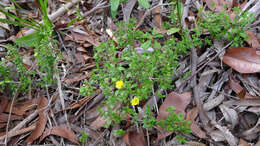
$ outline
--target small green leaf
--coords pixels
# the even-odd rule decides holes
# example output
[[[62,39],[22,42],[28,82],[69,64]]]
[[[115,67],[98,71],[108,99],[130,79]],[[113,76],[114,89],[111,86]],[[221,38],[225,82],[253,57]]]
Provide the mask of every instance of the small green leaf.
[[[111,9],[111,14],[113,18],[115,18],[117,10],[118,9],[120,0],[112,0],[110,1]]]
[[[180,29],[178,28],[172,28],[167,31],[167,35],[170,35],[180,31]]]
[[[17,39],[16,41],[15,39],[15,43],[21,46],[31,47],[38,46],[39,46],[40,42],[43,38],[43,35],[40,34],[40,32],[36,32],[31,34],[30,34]]]
[[[150,8],[150,4],[149,4],[148,0],[138,0],[138,1],[141,7],[142,6],[143,8],[147,8],[146,9]]]
[[[147,41],[141,45],[141,48],[146,49],[148,49],[151,45],[151,40],[149,40]]]

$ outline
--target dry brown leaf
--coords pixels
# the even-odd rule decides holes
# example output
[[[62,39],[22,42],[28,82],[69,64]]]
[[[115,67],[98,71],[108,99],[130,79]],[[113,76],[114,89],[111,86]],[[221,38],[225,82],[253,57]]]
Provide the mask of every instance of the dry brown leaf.
[[[243,47],[245,48],[233,48],[228,50],[227,49],[222,61],[237,71],[241,73],[253,73],[260,72],[260,58],[259,51],[253,48],[249,48]]]
[[[241,139],[240,140],[238,146],[252,146],[245,141],[246,140]]]
[[[63,81],[67,84],[71,84],[75,82],[78,82],[82,80],[86,79],[90,77],[90,74],[89,73],[85,74],[80,73],[78,74],[74,74],[73,77],[69,78],[67,78]]]
[[[8,120],[9,114],[3,113],[1,113],[0,116],[0,122],[7,122]],[[10,119],[11,121],[15,120],[19,120],[23,119],[23,117],[18,115],[11,115]]]
[[[161,12],[161,8],[162,7],[158,6],[156,8],[151,11],[155,14],[154,16],[154,20],[155,26],[159,29],[163,28],[161,27],[162,23]]]
[[[4,128],[6,126],[6,122],[4,123],[1,122],[0,124],[0,128]]]
[[[77,50],[81,52],[87,53],[88,51],[84,48],[85,46],[85,44],[89,44],[90,43],[85,43],[83,48],[82,46],[77,47]],[[91,44],[91,46],[92,46],[92,45]],[[88,47],[89,47],[89,46],[88,45]]]
[[[174,106],[176,108],[175,112],[178,113],[182,113],[185,117],[185,110],[188,104],[190,103],[191,99],[191,92],[185,92],[181,94],[179,94],[175,92],[171,92],[166,98],[162,104],[159,109],[159,112],[157,117],[157,121],[164,120],[166,119],[169,114],[169,113],[164,111],[170,106]],[[163,138],[171,134],[173,132],[169,132],[163,131],[158,133],[157,141],[158,141]]]
[[[93,38],[94,37],[90,35],[85,32],[84,33],[84,34],[74,32],[73,31],[71,35],[73,39],[73,41],[76,41],[83,44],[85,40],[86,41],[90,43],[95,46],[98,46],[99,44],[99,42]]]
[[[39,99],[38,98],[34,98],[30,100],[25,102],[17,102],[13,103],[12,114],[19,115],[24,115],[26,111],[27,111],[34,108],[35,107],[36,107],[39,102]],[[11,105],[11,101],[7,106],[5,110],[5,112],[9,113]]]
[[[245,92],[242,90],[245,90],[241,85],[230,78],[229,83],[230,86],[232,90],[236,93],[238,97],[244,97],[246,99],[252,99],[257,97],[250,95],[247,91],[244,96],[239,94],[245,94],[240,92]]]
[[[78,53],[74,54],[74,55],[77,61],[76,63],[80,63],[84,65],[87,61],[91,60],[92,57],[89,56],[85,54],[81,54]]]
[[[31,143],[35,140],[41,136],[45,128],[47,121],[47,110],[45,109],[48,104],[48,99],[43,96],[40,101],[38,107],[37,105],[37,110],[39,110],[39,119],[36,124],[36,128],[35,129],[31,134],[26,140],[26,142]]]
[[[181,114],[185,115],[185,110],[187,106],[190,102],[191,98],[191,92],[187,92],[180,94],[179,94],[175,92],[171,92],[165,99],[163,103],[162,104],[159,109],[159,113],[157,117],[157,119],[158,121],[166,119],[169,113],[164,111],[170,106],[174,106],[176,108],[175,112],[178,113],[183,113]]]
[[[246,93],[247,93],[245,88],[243,88],[237,95],[238,97],[242,99],[245,98]]]
[[[198,106],[192,109],[187,113],[186,118],[187,121],[191,121],[192,122],[190,126],[191,130],[193,133],[194,134],[201,138],[207,138],[207,137],[204,131],[203,132],[194,120],[196,119],[196,118],[198,114],[200,107]]]
[[[144,138],[142,134],[141,134],[136,131],[129,131],[124,135],[123,139],[125,143],[129,146],[146,146],[146,143]]]
[[[260,44],[258,40],[256,35],[251,31],[247,30],[249,31],[246,31],[246,34],[249,36],[251,37],[246,41],[254,48],[260,48]]]
[[[64,126],[55,126],[57,127],[53,127],[50,129],[45,130],[45,131],[40,138],[40,142],[41,141],[46,137],[50,135],[53,135],[60,136],[69,140],[74,143],[79,145],[79,143],[77,139],[77,137],[73,131],[72,132],[71,128],[68,128]]]
[[[1,100],[0,103],[1,107],[0,105],[0,114],[5,111],[6,108],[8,104],[8,100],[5,96],[1,96],[0,99]]]

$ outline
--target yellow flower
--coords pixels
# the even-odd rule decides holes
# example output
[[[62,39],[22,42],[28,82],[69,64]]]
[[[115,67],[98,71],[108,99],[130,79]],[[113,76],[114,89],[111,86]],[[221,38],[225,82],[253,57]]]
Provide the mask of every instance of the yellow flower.
[[[139,98],[135,97],[131,100],[131,104],[134,106],[139,104]]]
[[[122,80],[116,82],[116,87],[117,89],[121,89],[123,85],[124,84]]]

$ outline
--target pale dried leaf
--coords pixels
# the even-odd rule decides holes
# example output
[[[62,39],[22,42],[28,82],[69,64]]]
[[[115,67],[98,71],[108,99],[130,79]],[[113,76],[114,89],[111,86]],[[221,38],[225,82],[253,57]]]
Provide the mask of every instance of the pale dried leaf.
[[[213,130],[215,131],[210,132],[210,135],[213,140],[217,142],[224,141],[225,139],[225,138],[221,131],[217,130]]]
[[[203,109],[206,111],[208,111],[216,107],[220,104],[221,104],[224,99],[224,95],[220,94],[220,95],[211,100],[207,101],[204,105],[203,103]]]
[[[220,124],[215,124],[215,127],[221,131],[222,133],[222,134],[230,146],[237,146],[238,140],[237,138],[233,136],[233,135],[229,130],[228,128],[227,130],[227,127],[219,125]]]
[[[137,1],[138,0],[128,0],[123,8],[124,20],[127,24],[129,21],[129,20],[132,10],[134,7]]]
[[[238,121],[238,116],[237,112],[233,109],[230,108],[223,104],[219,106],[221,111],[223,114],[226,121],[232,124],[232,128],[233,128],[238,124],[239,120]]]

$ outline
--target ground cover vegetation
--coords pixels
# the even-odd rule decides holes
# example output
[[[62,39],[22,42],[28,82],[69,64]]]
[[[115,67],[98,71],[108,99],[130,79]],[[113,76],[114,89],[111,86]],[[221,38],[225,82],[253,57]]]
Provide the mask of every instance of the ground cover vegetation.
[[[81,145],[97,144],[104,145],[173,145],[190,144],[207,145],[212,144],[233,145],[255,143],[259,143],[259,117],[259,99],[258,84],[252,80],[259,81],[256,72],[260,71],[258,61],[259,35],[254,35],[258,27],[258,2],[247,5],[246,1],[225,1],[221,3],[217,1],[159,1],[139,0],[131,1],[123,0],[97,1],[99,2],[74,0],[59,9],[55,17],[60,17],[57,22],[50,14],[52,2],[58,7],[63,3],[44,0],[35,1],[32,5],[11,0],[10,3],[0,3],[0,27],[9,28],[10,33],[17,33],[16,36],[2,39],[6,54],[1,58],[0,67],[1,102],[0,115],[4,118],[0,119],[0,139],[5,144],[13,143],[18,144],[59,144],[66,145],[70,143]],[[28,7],[38,7],[39,17],[30,18]],[[240,76],[244,73],[251,74],[247,76]],[[102,141],[98,135],[103,135]],[[249,112],[252,116],[247,118]],[[236,131],[242,132],[236,135]],[[223,66],[222,61],[227,65]],[[29,135],[25,134],[32,131]]]

